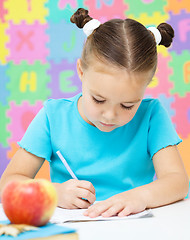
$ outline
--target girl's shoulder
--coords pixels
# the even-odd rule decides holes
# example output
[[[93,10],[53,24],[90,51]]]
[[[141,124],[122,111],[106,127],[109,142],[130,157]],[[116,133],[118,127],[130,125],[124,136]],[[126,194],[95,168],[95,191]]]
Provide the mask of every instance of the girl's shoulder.
[[[151,104],[152,105],[160,103],[161,102],[157,99],[151,98],[144,98],[142,101],[142,103],[147,104]]]
[[[143,99],[140,106],[138,110],[138,114],[137,115],[141,117],[144,116],[148,116],[148,118],[152,118],[153,116],[158,117],[160,118],[164,116],[164,117],[168,115],[169,117],[168,109],[161,103],[159,99],[147,98],[145,99]]]
[[[164,108],[164,107],[160,101],[158,100],[160,99],[146,98],[142,100],[141,107],[145,109],[146,110],[153,111],[151,110],[156,110]]]
[[[141,119],[139,120],[140,122],[143,118],[147,123],[148,124],[154,124],[155,127],[159,124],[171,125],[171,119],[170,114],[167,107],[166,107],[164,103],[162,103],[159,99],[147,98],[148,99],[143,99],[141,104],[138,110],[137,115],[137,119]]]
[[[70,98],[65,98],[53,99],[49,99],[44,102],[44,107],[46,111],[59,111],[63,109],[65,110],[68,109],[72,108],[76,104],[78,100],[81,95],[82,94],[78,94]]]

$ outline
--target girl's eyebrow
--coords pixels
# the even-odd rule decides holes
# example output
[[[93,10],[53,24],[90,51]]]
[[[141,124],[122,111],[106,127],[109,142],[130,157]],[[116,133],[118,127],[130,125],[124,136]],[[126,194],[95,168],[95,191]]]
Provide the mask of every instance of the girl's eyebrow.
[[[127,102],[129,101],[125,102],[122,103],[126,104],[133,104],[138,102],[142,100],[138,99],[137,100],[131,101]],[[105,97],[101,96],[101,95],[94,92],[94,96],[95,94],[96,96],[101,98],[106,99]]]
[[[100,97],[106,99],[105,97],[104,97],[92,90],[90,90],[90,92],[98,97]]]
[[[99,94],[94,93],[94,95],[96,95],[98,97],[106,99],[106,98],[102,96]]]

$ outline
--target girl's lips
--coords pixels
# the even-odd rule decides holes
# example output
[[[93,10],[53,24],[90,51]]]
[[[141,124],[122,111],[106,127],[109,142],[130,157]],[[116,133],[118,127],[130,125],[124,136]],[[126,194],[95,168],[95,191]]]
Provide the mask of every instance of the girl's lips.
[[[103,126],[112,127],[116,125],[114,124],[106,124],[102,122],[100,122]]]

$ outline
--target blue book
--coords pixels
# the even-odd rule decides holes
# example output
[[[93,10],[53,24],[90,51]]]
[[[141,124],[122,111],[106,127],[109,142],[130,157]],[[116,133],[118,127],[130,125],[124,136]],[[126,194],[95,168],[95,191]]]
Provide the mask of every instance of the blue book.
[[[68,239],[78,239],[78,237],[75,230],[74,229],[63,226],[57,225],[52,223],[48,223],[44,226],[39,227],[39,229],[32,231],[28,231],[21,233],[16,237],[8,236],[4,235],[0,236],[0,239],[3,240],[13,240],[38,239],[60,239],[67,239],[66,237],[66,236],[70,237]],[[0,224],[8,224],[11,222],[7,221],[0,221]],[[65,235],[65,238],[64,237]]]

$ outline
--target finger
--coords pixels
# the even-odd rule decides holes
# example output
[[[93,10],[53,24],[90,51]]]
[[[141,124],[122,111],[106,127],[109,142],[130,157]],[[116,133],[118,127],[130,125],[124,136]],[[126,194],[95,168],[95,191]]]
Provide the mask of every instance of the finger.
[[[88,190],[81,188],[79,188],[77,192],[77,196],[86,200],[91,204],[93,204],[95,202],[96,198],[95,194],[91,192]]]
[[[133,214],[132,208],[131,208],[128,206],[126,207],[119,213],[118,214],[119,217],[122,217],[130,215],[132,212]]]
[[[88,181],[83,180],[79,180],[81,181],[78,181],[78,185],[76,186],[83,188],[84,188],[90,191],[94,194],[95,194],[95,189],[92,183]]]
[[[74,204],[77,208],[84,209],[88,208],[90,205],[91,204],[87,201],[80,198],[76,198],[76,201],[75,199]]]
[[[113,206],[112,206],[104,212],[102,214],[103,217],[109,217],[117,215],[117,214],[123,210],[123,206],[118,204]]]
[[[77,186],[79,181],[80,180],[74,179],[70,179],[67,181],[65,181],[73,186]]]
[[[109,208],[110,206],[108,204],[107,205],[105,201],[101,201],[103,202],[95,204],[94,205],[89,207],[88,210],[83,214],[86,216],[93,217],[91,218],[99,216]]]
[[[67,207],[67,209],[78,209],[78,207],[76,205],[72,204],[71,203],[70,207]]]
[[[59,207],[65,209],[78,209],[78,207],[71,203],[69,204],[63,204],[65,205],[61,204],[57,207]]]

